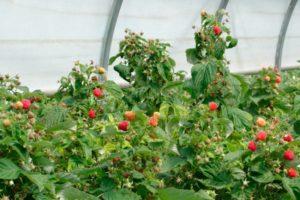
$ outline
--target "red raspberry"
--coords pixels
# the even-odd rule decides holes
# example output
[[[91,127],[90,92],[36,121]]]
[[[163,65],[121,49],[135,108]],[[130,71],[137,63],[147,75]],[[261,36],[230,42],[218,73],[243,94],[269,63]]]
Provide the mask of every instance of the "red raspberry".
[[[155,116],[151,116],[153,117],[150,117],[149,121],[149,125],[155,127],[158,125],[158,120]]]
[[[118,129],[123,131],[127,131],[128,130],[129,122],[127,121],[121,121],[118,125]]]
[[[257,148],[255,142],[254,141],[250,141],[248,144],[248,149],[253,152],[256,151]]]
[[[101,89],[99,88],[95,88],[93,91],[93,95],[96,97],[102,97],[103,95],[103,93]]]
[[[217,110],[218,106],[218,104],[214,102],[209,102],[209,107],[210,111],[214,111]]]
[[[30,108],[31,104],[31,101],[27,99],[23,99],[22,102],[23,109],[27,109],[26,110]]]
[[[297,169],[291,168],[290,167],[287,171],[287,175],[291,178],[293,178],[298,176],[298,174],[296,170]]]
[[[281,76],[276,76],[275,82],[278,84],[281,83],[282,79]]]
[[[89,118],[94,119],[96,116],[96,112],[94,111],[96,110],[90,109],[88,113]]]
[[[283,139],[284,141],[289,142],[293,141],[293,136],[291,134],[288,134],[284,135]]]
[[[222,31],[220,27],[216,25],[216,26],[213,27],[214,34],[216,35],[220,35],[222,32]]]
[[[259,131],[256,136],[256,140],[259,141],[265,141],[267,137],[267,133],[264,131]]]
[[[291,150],[286,150],[284,153],[284,159],[287,160],[291,161],[295,159],[294,158],[295,156],[293,151]]]

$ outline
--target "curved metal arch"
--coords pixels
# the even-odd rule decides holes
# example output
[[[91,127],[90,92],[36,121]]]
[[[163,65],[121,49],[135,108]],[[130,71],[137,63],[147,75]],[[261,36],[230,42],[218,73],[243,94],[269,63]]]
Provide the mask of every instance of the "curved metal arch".
[[[275,62],[275,66],[277,66],[280,70],[281,68],[282,56],[282,52],[284,44],[284,42],[288,26],[292,15],[295,7],[297,3],[298,0],[291,0],[288,8],[286,12],[282,23],[280,32],[278,38],[278,40],[276,48]]]
[[[221,1],[217,10],[216,13],[220,10],[222,9],[226,9],[227,6],[229,2],[229,0],[221,0]],[[220,22],[221,22],[223,16],[221,15],[219,15],[217,19],[219,23]]]
[[[123,1],[124,0],[114,0],[109,18],[106,26],[106,30],[104,36],[104,43],[101,50],[100,63],[100,65],[104,67],[106,69],[108,68],[110,51],[111,47],[112,40],[116,24]]]

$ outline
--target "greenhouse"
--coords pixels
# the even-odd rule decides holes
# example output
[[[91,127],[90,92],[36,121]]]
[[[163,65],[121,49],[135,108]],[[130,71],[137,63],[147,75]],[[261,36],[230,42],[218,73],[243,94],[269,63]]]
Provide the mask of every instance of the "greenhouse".
[[[0,200],[98,200],[300,200],[300,3],[296,0],[112,0],[0,0],[0,196]]]

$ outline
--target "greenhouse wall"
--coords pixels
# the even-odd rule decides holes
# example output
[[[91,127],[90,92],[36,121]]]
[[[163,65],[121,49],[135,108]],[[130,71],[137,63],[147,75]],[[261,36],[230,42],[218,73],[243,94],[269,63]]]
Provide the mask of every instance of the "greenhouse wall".
[[[54,0],[50,1],[42,0],[1,0],[0,5],[1,28],[0,33],[0,73],[19,74],[23,83],[33,89],[41,89],[47,91],[53,91],[58,87],[57,80],[71,69],[75,60],[86,62],[92,60],[96,63],[100,62],[101,51],[105,40],[104,35],[106,31],[113,4],[113,0]],[[143,32],[147,38],[158,38],[171,44],[170,54],[176,61],[176,70],[190,71],[191,65],[186,62],[185,50],[193,45],[193,31],[192,26],[200,26],[200,12],[204,9],[214,14],[220,4],[221,0],[155,0],[151,1],[139,0],[124,0],[120,10],[112,40],[110,57],[118,52],[118,43],[124,36],[124,30],[128,28],[136,32]],[[229,23],[233,34],[239,41],[237,48],[229,51],[226,55],[231,62],[230,69],[234,72],[249,72],[256,71],[266,66],[273,65],[275,61],[276,47],[281,26],[290,1],[282,0],[229,0],[227,7],[230,19]],[[282,68],[287,68],[298,64],[300,48],[300,5],[297,4],[292,15],[288,28],[283,49]],[[108,78],[118,82],[123,83],[111,67],[108,67]]]

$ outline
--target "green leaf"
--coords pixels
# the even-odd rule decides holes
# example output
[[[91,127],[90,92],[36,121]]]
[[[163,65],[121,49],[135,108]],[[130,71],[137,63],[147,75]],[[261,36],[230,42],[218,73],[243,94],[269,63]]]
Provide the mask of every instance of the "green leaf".
[[[274,181],[274,177],[271,171],[267,168],[263,162],[259,162],[251,167],[252,175],[251,174],[252,179],[256,181],[256,182],[263,183],[269,183]]]
[[[13,180],[11,179],[16,179],[18,178],[21,171],[21,169],[17,166],[10,160],[5,158],[1,158],[3,159],[0,159],[0,179],[8,179]]]
[[[231,152],[225,155],[224,160],[228,162],[232,162],[238,160],[243,155],[244,151],[242,150],[237,150],[239,151]]]
[[[166,92],[168,90],[175,88],[177,88],[183,84],[183,82],[181,81],[171,81],[169,82],[168,82],[163,86],[162,91]]]
[[[232,175],[235,179],[240,180],[244,179],[246,176],[246,174],[242,169],[238,168],[234,167],[236,168],[231,168],[231,171]]]
[[[185,90],[190,94],[192,98],[196,98],[198,96],[199,92],[196,88],[194,84],[192,79],[190,79],[186,80],[183,84],[183,86],[184,90]]]
[[[232,48],[236,46],[238,42],[238,40],[234,38],[231,38],[231,39],[228,45],[227,44],[227,48]]]
[[[228,171],[222,171],[211,178],[203,180],[200,180],[205,186],[210,187],[217,189],[222,189],[228,187],[230,187],[233,182],[233,180],[230,172]]]
[[[158,191],[158,195],[160,199],[161,200],[212,200],[213,198],[208,195],[205,191],[194,192],[193,190],[187,190],[172,188],[165,188],[167,189],[162,189]]]
[[[42,167],[43,167],[44,171],[49,172],[50,172],[54,170],[54,163],[49,160],[48,158],[40,156],[41,157],[38,157],[34,158],[34,162],[37,166]]]
[[[157,66],[157,69],[160,76],[166,81],[168,81],[167,76],[166,78],[165,70],[163,66],[163,64],[162,66],[161,64]]]
[[[160,113],[162,118],[167,118],[168,116],[169,111],[170,109],[170,105],[168,103],[164,102],[163,102],[160,107],[159,112]]]
[[[51,191],[55,190],[54,189],[54,187],[53,183],[51,183],[48,176],[46,175],[45,175],[38,173],[32,173],[23,171],[22,174],[23,174],[32,182],[36,185],[38,186],[40,192],[41,191],[45,189],[45,188]]]
[[[99,188],[102,192],[106,192],[111,191],[115,188],[116,188],[116,185],[113,179],[106,177],[105,177],[101,179],[100,184],[100,188]]]
[[[164,159],[163,158],[163,162],[161,168],[161,172],[164,173],[162,172],[167,172],[179,166],[186,164],[186,161],[183,159],[179,157],[175,157],[176,156],[172,157],[168,157]]]
[[[135,170],[132,172],[132,177],[135,179],[143,179],[144,177],[145,176],[141,173]]]
[[[106,200],[140,200],[141,198],[140,196],[126,189],[122,189],[118,190],[112,190],[104,193],[103,195],[103,199]]]
[[[104,127],[104,130],[101,134],[101,136],[108,137],[116,135],[118,132],[119,134],[119,132],[116,127],[115,125],[108,125]]]
[[[105,91],[106,91],[111,94],[115,97],[121,99],[124,95],[122,90],[120,86],[114,82],[112,81],[105,81],[105,83],[103,84]]]
[[[73,120],[69,118],[67,109],[60,106],[49,106],[44,109],[44,115],[39,121],[39,123],[43,125],[46,129],[48,131],[66,130],[71,128],[77,124],[73,121]]]
[[[282,178],[283,187],[285,188],[290,196],[293,200],[297,200],[300,195],[300,180],[299,178],[295,179],[291,179],[287,178],[283,177],[285,178]]]
[[[192,63],[190,64],[195,64],[199,62],[199,59],[197,57],[197,50],[195,48],[191,48],[186,50],[186,54],[187,62]]]
[[[214,52],[213,52],[216,58],[219,59],[223,59],[223,56],[225,52],[226,47],[226,43],[225,42],[221,40],[217,40],[216,42],[215,40]]]
[[[114,61],[122,55],[120,53],[116,55],[111,57],[109,60],[109,65],[113,64],[113,62],[116,62]]]
[[[92,175],[97,175],[97,177],[100,177],[104,175],[105,173],[102,169],[101,167],[93,167],[89,168],[82,168],[81,170],[81,168],[73,170],[72,173],[77,175],[80,176],[84,177],[88,177]]]
[[[61,193],[60,191],[59,197],[65,200],[98,200],[98,198],[85,192],[84,192],[72,187],[71,187],[64,189]]]
[[[296,113],[300,113],[300,95],[296,95],[294,99],[294,109]]]
[[[237,127],[239,129],[243,129],[244,127],[248,128],[251,127],[253,119],[252,115],[249,113],[238,108],[228,108],[224,106],[223,115],[227,116],[228,117],[232,120],[236,128]]]
[[[201,92],[205,89],[207,88],[208,84],[210,84],[214,79],[217,72],[217,63],[212,61],[210,61],[208,62],[200,63],[193,66],[191,71],[192,75],[192,79],[196,89],[200,91]]]
[[[226,134],[226,138],[230,136],[233,132],[234,128],[234,126],[232,122],[232,121],[227,118],[216,118],[214,119],[213,120],[213,124],[214,124],[213,128],[217,131],[218,131],[222,132]]]
[[[117,71],[122,78],[127,81],[130,82],[131,78],[131,74],[130,69],[128,66],[121,64],[117,64],[119,65],[114,66],[114,70]]]
[[[294,131],[298,134],[300,134],[300,120],[296,120],[298,121],[294,122]]]

